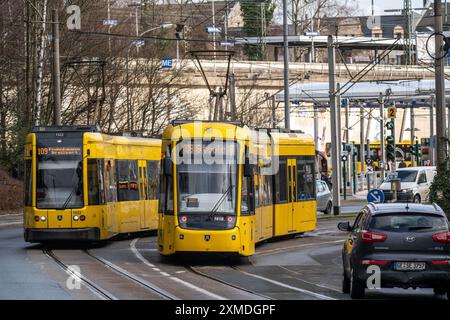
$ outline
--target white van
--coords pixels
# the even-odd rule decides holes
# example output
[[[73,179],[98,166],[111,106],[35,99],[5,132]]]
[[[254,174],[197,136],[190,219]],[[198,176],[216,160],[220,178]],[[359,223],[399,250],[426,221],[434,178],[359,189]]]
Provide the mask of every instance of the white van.
[[[400,191],[397,192],[397,201],[402,202],[409,202],[420,203],[429,201],[428,196],[429,198],[430,187],[436,173],[436,167],[432,167],[414,167],[400,168],[396,170],[397,176],[400,180],[401,184]],[[385,202],[391,202],[393,194],[391,190],[391,183],[388,177],[379,187],[383,192],[385,196]]]

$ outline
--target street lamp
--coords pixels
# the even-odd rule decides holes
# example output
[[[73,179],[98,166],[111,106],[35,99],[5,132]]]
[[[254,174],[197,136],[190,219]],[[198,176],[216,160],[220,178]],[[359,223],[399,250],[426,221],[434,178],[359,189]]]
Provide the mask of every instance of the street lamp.
[[[138,50],[139,46],[137,42],[139,40],[137,39],[133,41],[133,42],[129,44],[127,49],[126,64],[126,80],[127,110],[127,122],[128,128],[131,132],[133,130],[132,117],[132,107],[130,102],[129,85],[128,86],[129,78],[129,56],[130,50],[133,44],[137,45],[136,46],[137,52],[138,55]],[[172,27],[174,25],[171,23],[164,23],[160,25],[144,31],[137,35],[137,38],[141,37],[146,34],[153,31]]]

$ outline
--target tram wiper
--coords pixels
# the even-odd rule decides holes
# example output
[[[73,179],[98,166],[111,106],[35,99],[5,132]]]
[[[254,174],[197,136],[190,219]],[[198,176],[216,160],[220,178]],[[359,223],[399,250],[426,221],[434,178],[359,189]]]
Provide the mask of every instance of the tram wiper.
[[[211,211],[211,214],[217,212],[218,209],[225,199],[230,191],[232,190],[233,186],[231,183],[227,190],[223,193],[217,202],[213,207]]]
[[[78,177],[78,181],[77,185],[73,185],[73,186],[69,195],[65,201],[63,205],[60,209],[63,210],[65,210],[70,202],[76,189],[79,188],[80,184],[80,178],[82,178],[79,170],[81,162],[78,165],[71,178],[71,181],[72,183],[76,173]]]

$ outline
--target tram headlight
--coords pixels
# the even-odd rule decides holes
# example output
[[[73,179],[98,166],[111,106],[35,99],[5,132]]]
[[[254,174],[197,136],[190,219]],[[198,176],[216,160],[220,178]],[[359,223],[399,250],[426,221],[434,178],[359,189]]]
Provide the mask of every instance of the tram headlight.
[[[41,221],[46,221],[46,217],[44,216],[42,216],[41,219]]]
[[[79,219],[79,216],[75,215],[74,217],[73,215],[73,220],[76,221],[80,220]]]

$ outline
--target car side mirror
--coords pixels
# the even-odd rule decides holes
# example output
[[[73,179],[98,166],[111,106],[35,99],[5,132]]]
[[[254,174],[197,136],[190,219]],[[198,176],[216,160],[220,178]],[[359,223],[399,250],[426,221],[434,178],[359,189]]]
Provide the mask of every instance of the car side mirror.
[[[345,231],[347,232],[352,230],[352,227],[351,227],[349,222],[348,221],[346,222],[340,222],[337,227],[340,231]]]

